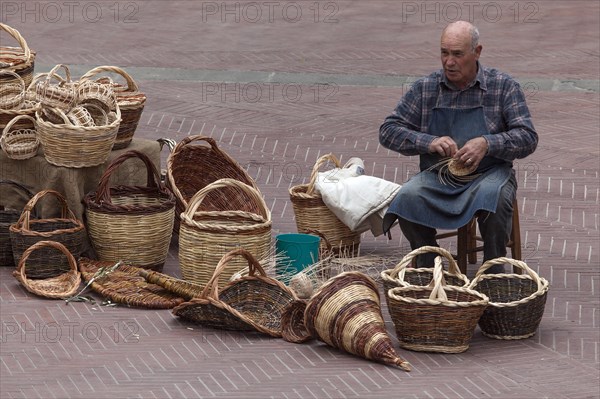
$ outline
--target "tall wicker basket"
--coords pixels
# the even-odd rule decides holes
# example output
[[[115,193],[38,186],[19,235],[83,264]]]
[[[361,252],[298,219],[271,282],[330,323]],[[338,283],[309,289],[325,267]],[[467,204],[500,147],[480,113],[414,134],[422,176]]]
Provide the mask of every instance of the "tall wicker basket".
[[[290,188],[289,193],[293,208],[298,232],[303,233],[313,230],[319,231],[327,238],[332,247],[333,252],[345,256],[357,256],[360,243],[360,233],[354,232],[335,216],[335,215],[324,203],[320,194],[314,192],[314,188],[320,167],[324,166],[330,160],[336,167],[340,167],[339,160],[331,153],[323,156],[318,159],[313,168],[310,179],[308,184],[297,185]],[[320,245],[322,251],[326,250],[326,245],[323,240]]]
[[[22,78],[25,83],[25,86],[28,87],[32,80],[34,70],[35,56],[35,52],[30,49],[26,41],[17,30],[3,23],[0,23],[0,29],[6,32],[16,40],[20,47],[8,47],[0,44],[0,64],[1,68],[8,69],[18,74]],[[16,82],[13,78],[0,78],[0,83],[9,83]],[[6,43],[3,39],[1,43]]]
[[[211,279],[214,269],[224,255],[235,248],[244,248],[259,260],[264,259],[271,250],[271,215],[259,191],[248,185],[234,179],[220,179],[197,192],[191,199],[185,212],[181,213],[181,224],[179,238],[179,258],[182,275],[184,279],[203,286]],[[240,210],[232,211],[200,211],[203,202],[211,192],[227,190],[233,202],[242,197],[249,198],[259,210],[258,214]],[[243,259],[232,259],[220,274],[220,284],[224,285],[232,275],[247,266]]]
[[[167,256],[172,232],[175,207],[175,200],[171,191],[163,185],[156,167],[146,155],[138,151],[128,151],[111,162],[101,177],[96,191],[89,193],[84,197],[89,235],[95,250],[100,260],[115,262],[121,260],[138,266],[161,271]],[[132,158],[137,158],[143,162],[147,171],[147,186],[123,186],[109,187],[110,177],[121,164]]]

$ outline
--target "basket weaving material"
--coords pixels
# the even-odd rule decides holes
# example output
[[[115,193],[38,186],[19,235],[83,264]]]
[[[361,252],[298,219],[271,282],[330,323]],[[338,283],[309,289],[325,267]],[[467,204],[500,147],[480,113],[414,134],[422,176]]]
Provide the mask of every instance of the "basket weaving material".
[[[237,162],[217,146],[215,140],[209,137],[201,136],[188,136],[178,143],[167,159],[167,184],[174,194],[177,200],[177,216],[185,211],[191,198],[200,190],[219,179],[226,178],[238,180],[258,190],[255,182]],[[250,196],[233,188],[226,187],[221,190],[211,192],[203,202],[201,210],[206,211],[244,211],[254,213],[260,213],[260,209]],[[205,142],[210,146],[200,145],[193,145],[197,142]]]
[[[22,104],[25,99],[25,93],[26,87],[22,78],[14,72],[7,69],[0,69],[0,76],[5,75],[11,76],[16,79],[16,83],[9,83],[3,82],[0,78],[0,109],[8,110],[21,108]]]
[[[102,72],[114,73],[123,77],[126,81],[126,85],[122,85],[117,83],[112,83],[116,98],[117,103],[121,111],[122,120],[119,129],[113,148],[118,149],[126,148],[131,142],[144,109],[146,99],[146,95],[140,92],[137,84],[129,74],[121,68],[114,66],[99,66],[89,71],[80,78],[80,81],[84,81]],[[97,81],[104,81],[107,79],[100,79]]]
[[[312,339],[312,337],[304,324],[304,315],[307,304],[305,300],[298,300],[292,302],[286,306],[282,313],[281,319],[282,327],[282,338],[286,341],[294,343],[302,343]]]
[[[0,23],[0,31],[5,31],[17,41],[20,47],[9,47],[0,45],[0,68],[4,69],[8,69],[18,74],[23,80],[26,87],[31,83],[34,70],[35,56],[35,52],[30,49],[26,41],[17,30],[3,23]],[[13,78],[5,78],[0,78],[0,83],[11,83],[18,82]],[[5,43],[4,39],[2,39],[1,43]]]
[[[524,262],[508,258],[497,258],[484,263],[478,271],[469,288],[482,293],[489,297],[489,306],[484,312],[479,321],[479,325],[484,335],[492,338],[509,340],[514,339],[523,339],[535,335],[543,316],[549,285],[548,281],[541,277]],[[490,267],[497,264],[510,264],[523,270],[526,274],[483,274]]]
[[[35,119],[27,115],[21,115],[16,117],[7,124],[3,130],[0,140],[0,144],[2,149],[10,159],[23,160],[28,159],[36,155],[39,146],[39,142],[35,127]],[[18,121],[23,119],[30,120],[34,125],[34,129],[18,128],[12,128]]]
[[[141,268],[138,274],[150,283],[158,285],[172,293],[178,295],[186,300],[190,300],[200,295],[205,287],[180,279],[157,272]]]
[[[1,192],[4,205],[0,205],[0,266],[10,266],[14,267],[16,264],[13,257],[12,248],[9,229],[10,225],[18,221],[21,211],[10,207],[16,205],[12,204],[9,204],[5,202],[9,197],[7,190],[2,190]],[[6,186],[11,188],[13,192],[11,197],[17,197],[21,200],[23,205],[33,197],[33,193],[25,186],[15,181],[9,180],[0,180],[0,186]]]
[[[478,320],[488,304],[488,298],[479,292],[462,287],[450,286],[445,285],[442,266],[441,257],[436,257],[432,281],[429,286],[410,286],[393,288],[387,291],[388,301],[388,309],[395,328],[400,347],[415,351],[421,351],[451,353],[459,353],[467,350]]]
[[[77,219],[69,208],[66,200],[61,194],[53,190],[42,190],[33,196],[25,206],[17,222],[9,227],[14,262],[17,266],[26,249],[39,241],[47,240],[58,242],[64,245],[73,256],[79,257],[86,247],[86,231],[83,223]],[[67,257],[58,251],[48,248],[43,248],[28,257],[26,274],[31,278],[47,278],[56,276],[67,272],[70,267]],[[38,201],[48,195],[54,196],[61,207],[61,218],[38,219],[32,220],[32,212]]]
[[[244,248],[258,259],[265,259],[271,248],[271,231],[272,225],[271,214],[258,190],[237,180],[231,179],[220,179],[197,192],[191,199],[185,212],[181,214],[181,224],[179,238],[179,259],[182,275],[184,279],[203,286],[210,280],[216,266],[224,255],[234,248]],[[255,213],[244,211],[200,211],[204,200],[214,191],[221,191],[229,193],[232,201],[243,196],[250,199],[259,212]],[[233,274],[244,268],[246,264],[243,259],[232,259],[220,274],[220,284],[225,284]]]
[[[36,243],[27,249],[24,253],[15,271],[13,272],[13,276],[30,292],[40,296],[56,299],[67,298],[75,294],[81,282],[81,277],[77,267],[77,263],[73,256],[65,246],[57,242],[44,240]],[[28,278],[26,264],[31,254],[38,249],[48,247],[54,251],[60,251],[62,255],[68,259],[69,270],[57,276],[51,277],[44,279],[32,279]]]
[[[425,246],[412,251],[402,258],[402,260],[392,269],[383,270],[380,274],[384,292],[388,292],[391,288],[414,285],[415,286],[427,286],[432,282],[434,268],[414,268],[410,267],[414,259],[419,255],[426,253],[436,253],[444,258],[448,261],[448,271],[443,272],[446,283],[452,286],[467,286],[470,281],[465,275],[461,273],[456,262],[451,254],[443,248],[431,246]]]
[[[175,206],[174,196],[162,183],[156,167],[146,155],[138,151],[128,151],[111,162],[101,177],[96,191],[87,194],[84,198],[89,235],[95,250],[100,260],[116,262],[120,260],[146,268],[161,270],[166,259],[172,234]],[[147,186],[118,186],[109,188],[110,177],[121,164],[132,158],[139,158],[144,164],[147,171]]]
[[[398,356],[385,327],[381,310],[379,293],[375,282],[367,276],[359,272],[344,272],[330,279],[316,292],[308,303],[304,315],[304,324],[309,334],[315,337],[331,346],[364,358],[397,366],[410,372],[410,364]]]
[[[281,315],[286,305],[298,299],[293,292],[280,282],[267,276],[258,261],[253,257],[251,253],[243,249],[238,249],[229,252],[220,260],[211,278],[199,296],[174,308],[173,313],[177,316],[209,327],[241,331],[257,331],[275,337],[281,337]],[[227,264],[235,258],[240,256],[245,259],[249,268],[249,275],[235,280],[226,285],[221,292],[219,289],[220,274],[227,269]]]
[[[67,111],[77,103],[78,99],[77,85],[71,81],[70,69],[65,65],[61,64],[57,64],[45,77],[43,81],[38,81],[35,86],[36,98],[44,107],[58,108]],[[51,81],[57,75],[57,71],[62,67],[65,71],[65,79],[59,80],[58,84],[52,84]]]
[[[131,265],[121,264],[115,270],[104,276],[96,279],[91,283],[90,287],[96,292],[115,303],[123,304],[127,306],[154,309],[170,309],[184,302],[185,299],[173,293],[159,285],[147,282],[139,273],[144,269]],[[113,266],[113,262],[97,261],[82,257],[79,260],[79,268],[85,282],[89,283],[99,269]]]
[[[305,233],[312,230],[318,231],[327,237],[332,246],[333,251],[344,256],[357,256],[360,243],[360,233],[354,232],[341,221],[335,215],[324,203],[320,194],[314,192],[314,188],[320,167],[331,161],[336,167],[340,167],[339,161],[334,155],[330,153],[319,158],[315,164],[311,173],[310,182],[307,184],[297,185],[290,188],[289,193],[295,216],[297,229],[299,233]],[[321,250],[325,250],[325,243],[321,241]]]

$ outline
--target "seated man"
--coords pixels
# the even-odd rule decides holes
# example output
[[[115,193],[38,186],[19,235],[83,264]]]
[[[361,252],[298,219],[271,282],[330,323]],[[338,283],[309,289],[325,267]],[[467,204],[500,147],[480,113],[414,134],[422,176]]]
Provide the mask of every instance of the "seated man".
[[[484,261],[506,255],[506,247],[512,228],[512,205],[516,196],[517,184],[512,164],[513,159],[524,158],[535,151],[538,141],[538,136],[533,126],[523,91],[511,77],[494,69],[484,67],[478,62],[482,49],[477,28],[465,21],[458,21],[448,25],[441,34],[441,53],[442,69],[415,82],[380,128],[379,139],[382,146],[408,156],[419,154],[421,171],[404,184],[389,208],[384,220],[384,231],[389,231],[396,219],[413,249],[427,245],[436,245],[436,229],[456,229],[464,225],[477,213],[479,227],[484,243]],[[438,175],[439,161],[450,158],[460,166],[476,169],[469,178],[449,182]],[[417,266],[432,266],[434,254],[426,254],[417,258]],[[488,269],[487,273],[502,273],[504,268],[502,264]]]

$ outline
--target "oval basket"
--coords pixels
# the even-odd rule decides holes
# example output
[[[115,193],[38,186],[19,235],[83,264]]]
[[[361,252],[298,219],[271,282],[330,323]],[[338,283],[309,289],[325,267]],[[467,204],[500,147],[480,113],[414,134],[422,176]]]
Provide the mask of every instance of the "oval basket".
[[[9,196],[8,191],[2,190],[2,197],[4,205],[0,205],[0,266],[9,266],[14,267],[16,264],[13,257],[9,228],[11,224],[17,222],[22,211],[22,205],[20,210],[14,209],[9,206],[5,200],[18,197],[22,202],[23,206],[33,197],[33,193],[26,187],[18,182],[11,180],[6,180],[2,179],[0,182],[0,186],[5,186],[10,187],[14,192]],[[15,202],[14,200],[10,202]]]
[[[65,246],[57,242],[44,240],[36,243],[27,249],[24,253],[13,275],[29,292],[41,296],[54,299],[65,299],[75,294],[81,282],[81,277],[77,267],[77,263],[73,256]],[[33,252],[46,247],[55,252],[59,251],[63,257],[67,258],[69,266],[68,270],[56,276],[43,279],[31,279],[27,274],[27,261]]]
[[[113,148],[114,150],[125,148],[130,144],[132,140],[145,106],[146,99],[146,95],[139,91],[138,85],[126,71],[116,66],[99,66],[89,71],[80,78],[80,81],[88,80],[97,75],[103,72],[118,74],[125,79],[125,85],[113,82],[112,84],[117,103],[121,111],[121,118],[122,118]],[[95,82],[109,81],[105,78],[101,78]]]
[[[308,184],[297,185],[290,188],[289,193],[295,215],[295,219],[298,232],[305,233],[308,231],[315,230],[320,232],[327,237],[332,247],[333,252],[341,256],[350,257],[358,255],[360,240],[360,233],[354,232],[341,221],[335,215],[324,203],[320,194],[314,192],[314,188],[320,167],[324,166],[327,162],[331,161],[336,167],[340,168],[340,162],[334,155],[330,153],[319,158],[312,169],[310,181]],[[325,250],[325,243],[321,242],[321,251]]]
[[[84,198],[89,235],[95,250],[100,260],[115,262],[121,260],[142,267],[161,271],[167,256],[172,234],[175,206],[175,200],[173,195],[162,183],[156,167],[146,155],[138,151],[128,151],[111,162],[101,177],[96,191],[88,193]],[[118,186],[109,188],[110,177],[119,166],[130,158],[137,158],[143,162],[147,171],[147,186]]]
[[[395,328],[400,347],[408,350],[449,353],[460,353],[467,350],[478,321],[488,304],[488,297],[478,292],[467,288],[445,285],[441,257],[436,257],[432,280],[429,286],[409,286],[392,288],[386,293],[388,297],[388,309]]]
[[[20,47],[14,47],[0,46],[0,68],[8,69],[18,74],[23,80],[26,87],[31,83],[34,70],[35,56],[35,52],[30,49],[26,41],[17,30],[3,23],[0,23],[0,29],[5,31],[17,41]],[[17,82],[14,78],[0,78],[0,83],[6,83]]]
[[[16,160],[23,160],[31,158],[37,154],[39,143],[35,127],[35,119],[27,115],[21,115],[16,117],[7,124],[3,130],[0,140],[0,145],[2,149],[9,158]],[[30,120],[34,125],[33,129],[23,128],[15,128],[14,126],[18,121],[23,119]]]
[[[25,99],[25,93],[26,87],[25,83],[21,77],[13,71],[6,69],[0,69],[0,109],[9,110],[16,109],[20,109]],[[1,76],[11,76],[17,81],[14,83],[7,83],[2,81]]]
[[[508,340],[529,338],[535,334],[543,316],[549,285],[548,281],[529,268],[525,262],[509,258],[498,258],[485,262],[481,267],[468,287],[489,297],[489,305],[478,322],[483,334],[491,338]],[[485,274],[486,269],[497,264],[509,264],[523,270],[526,274]]]
[[[205,285],[213,276],[215,267],[223,256],[235,248],[244,248],[258,259],[264,259],[271,251],[271,215],[259,191],[248,185],[234,179],[220,179],[197,192],[191,199],[185,212],[181,214],[181,224],[179,238],[179,259],[182,275],[184,279],[200,285]],[[241,197],[250,198],[255,207],[259,209],[258,214],[244,211],[199,211],[204,201],[210,193],[221,190],[225,191],[231,195],[231,200],[235,201]],[[242,259],[233,259],[227,262],[227,266],[220,274],[220,285],[225,285],[231,276],[245,267],[247,263]]]
[[[87,235],[84,224],[78,220],[68,206],[66,199],[59,192],[52,190],[42,190],[33,196],[25,206],[17,222],[9,227],[15,266],[17,265],[26,249],[39,241],[49,240],[58,242],[64,245],[73,256],[79,257],[86,248]],[[54,277],[68,271],[70,267],[67,257],[58,251],[44,247],[28,257],[26,275],[31,278],[45,278]],[[61,207],[61,218],[36,219],[32,220],[32,212],[38,201],[47,196],[54,196]]]
[[[212,276],[199,296],[174,308],[172,313],[184,319],[209,327],[223,329],[241,331],[255,331],[275,337],[281,337],[281,315],[286,306],[297,298],[291,290],[280,282],[267,276],[260,264],[250,252],[240,248],[229,252],[224,255],[217,265]],[[228,263],[238,256],[247,262],[249,275],[229,283],[223,289],[219,291],[220,274],[228,268]]]

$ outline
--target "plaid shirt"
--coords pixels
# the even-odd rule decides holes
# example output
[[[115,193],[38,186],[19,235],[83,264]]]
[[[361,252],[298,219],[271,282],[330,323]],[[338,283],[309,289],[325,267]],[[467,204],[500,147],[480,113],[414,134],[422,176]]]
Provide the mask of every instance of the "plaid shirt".
[[[508,75],[491,68],[484,68],[478,62],[478,72],[475,80],[465,90],[457,90],[447,79],[442,69],[416,81],[400,101],[392,114],[386,118],[379,131],[379,141],[385,147],[405,155],[415,155],[428,153],[430,143],[437,137],[428,133],[429,120],[434,107],[471,108],[481,104],[484,108],[484,117],[490,134],[481,135],[488,141],[488,155],[509,161],[527,156],[535,151],[538,141],[538,136],[533,126],[523,91],[518,83]]]

